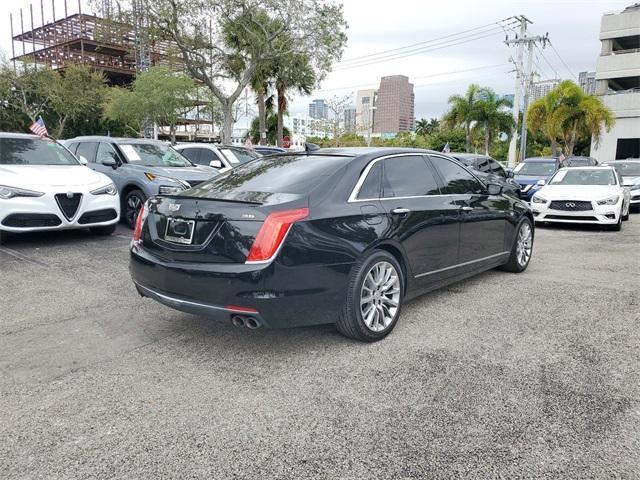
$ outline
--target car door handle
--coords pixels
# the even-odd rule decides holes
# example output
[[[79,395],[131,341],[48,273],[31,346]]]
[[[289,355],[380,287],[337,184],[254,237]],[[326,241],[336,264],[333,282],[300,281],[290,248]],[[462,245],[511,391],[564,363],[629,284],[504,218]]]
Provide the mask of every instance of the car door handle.
[[[395,208],[390,212],[393,214],[397,214],[399,215],[406,214],[410,213],[410,209],[397,207],[399,208]]]
[[[469,212],[474,210],[473,207],[467,206],[462,206],[461,209],[462,211]]]

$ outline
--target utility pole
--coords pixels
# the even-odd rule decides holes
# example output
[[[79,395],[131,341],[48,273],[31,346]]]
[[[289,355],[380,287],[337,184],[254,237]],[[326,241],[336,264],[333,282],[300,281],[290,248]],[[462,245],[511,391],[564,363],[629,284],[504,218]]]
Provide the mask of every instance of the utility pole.
[[[514,102],[512,112],[514,121],[516,125],[513,130],[509,147],[508,160],[508,165],[511,167],[515,166],[516,160],[516,151],[517,141],[516,134],[520,108],[520,94],[521,88],[524,93],[523,97],[523,118],[520,139],[520,150],[519,161],[525,160],[526,152],[527,133],[526,120],[526,114],[529,102],[529,96],[533,75],[533,50],[536,42],[541,42],[544,49],[548,40],[548,33],[544,36],[527,36],[527,24],[533,23],[522,15],[517,17],[520,21],[520,32],[515,38],[511,39],[507,38],[504,42],[508,45],[517,45],[516,76],[514,98]],[[525,45],[527,48],[527,67],[525,71],[523,63]]]

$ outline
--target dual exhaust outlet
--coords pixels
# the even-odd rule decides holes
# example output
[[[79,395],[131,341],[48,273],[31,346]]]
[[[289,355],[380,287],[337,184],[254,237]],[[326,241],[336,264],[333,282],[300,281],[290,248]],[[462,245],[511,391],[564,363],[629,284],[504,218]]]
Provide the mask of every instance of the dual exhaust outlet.
[[[235,314],[231,316],[231,321],[234,326],[239,327],[246,327],[252,330],[258,329],[261,325],[255,317]]]

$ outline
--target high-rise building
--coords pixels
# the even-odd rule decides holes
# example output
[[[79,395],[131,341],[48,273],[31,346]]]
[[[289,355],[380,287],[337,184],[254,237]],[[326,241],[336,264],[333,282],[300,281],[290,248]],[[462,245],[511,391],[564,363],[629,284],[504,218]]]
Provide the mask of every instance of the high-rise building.
[[[354,133],[356,130],[356,106],[347,106],[343,112],[344,116],[344,133]]]
[[[543,80],[532,82],[531,87],[529,101],[530,103],[538,99],[543,97],[549,93],[553,89],[559,85],[561,81],[560,79],[549,79],[547,80]]]
[[[640,157],[640,4],[635,4],[618,13],[605,14],[602,18],[600,34],[601,52],[596,65],[596,94],[613,113],[615,117],[615,124],[609,132],[605,133],[598,144],[592,142],[591,155],[599,161]]]
[[[400,132],[413,130],[414,124],[414,102],[415,98],[413,90],[413,84],[409,82],[409,77],[402,75],[394,75],[390,76],[382,77],[378,91],[376,102],[376,112],[374,122],[373,132],[383,134],[395,134]]]
[[[583,72],[579,72],[578,79],[579,85],[587,95],[595,95],[596,91],[596,72],[589,72],[585,71]]]
[[[368,89],[364,90],[358,90],[356,94],[356,132],[360,135],[367,135],[372,129],[375,116],[376,90],[372,89]]]
[[[328,119],[328,105],[324,99],[314,99],[309,105],[308,116],[314,119]]]

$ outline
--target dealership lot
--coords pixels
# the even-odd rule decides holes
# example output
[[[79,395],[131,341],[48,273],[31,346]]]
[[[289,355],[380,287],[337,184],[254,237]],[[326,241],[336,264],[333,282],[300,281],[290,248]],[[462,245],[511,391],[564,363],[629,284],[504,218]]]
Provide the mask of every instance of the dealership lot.
[[[493,271],[410,302],[393,333],[380,343],[362,344],[341,337],[332,326],[283,330],[247,330],[174,311],[138,296],[127,276],[129,230],[120,226],[113,237],[97,237],[80,231],[12,238],[0,251],[0,476],[8,478],[312,478],[523,477],[637,477],[640,470],[640,215],[633,215],[620,232],[574,227],[538,228],[532,263],[526,273],[516,275]]]

